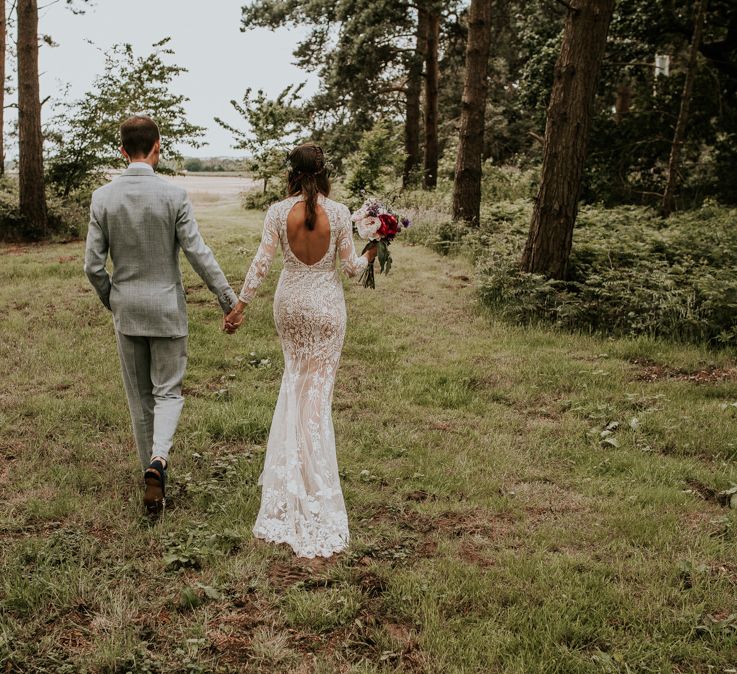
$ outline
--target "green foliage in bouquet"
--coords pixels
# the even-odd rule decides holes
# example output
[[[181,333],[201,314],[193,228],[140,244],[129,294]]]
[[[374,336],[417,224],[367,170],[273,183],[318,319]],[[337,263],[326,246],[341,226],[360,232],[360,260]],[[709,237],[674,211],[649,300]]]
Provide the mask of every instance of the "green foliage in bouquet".
[[[377,249],[377,255],[376,259],[379,261],[380,269],[379,273],[389,274],[392,264],[392,259],[389,250],[389,243],[383,240],[374,242],[370,242],[363,248],[362,253],[363,254],[375,246]],[[375,289],[375,271],[374,262],[370,262],[359,278],[365,288]]]

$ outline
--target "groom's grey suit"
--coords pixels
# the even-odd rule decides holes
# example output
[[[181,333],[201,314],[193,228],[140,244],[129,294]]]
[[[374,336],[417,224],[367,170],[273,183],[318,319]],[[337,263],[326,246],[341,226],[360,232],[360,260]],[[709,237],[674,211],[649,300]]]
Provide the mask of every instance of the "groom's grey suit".
[[[167,458],[183,405],[181,386],[186,366],[188,325],[184,290],[179,265],[180,247],[194,269],[216,296],[224,313],[228,313],[238,300],[209,248],[202,239],[186,191],[157,176],[148,164],[135,161],[124,173],[93,193],[85,257],[85,272],[104,305],[112,311],[123,376],[138,451],[143,468],[147,466],[152,455]],[[113,263],[112,278],[105,269],[108,253]]]

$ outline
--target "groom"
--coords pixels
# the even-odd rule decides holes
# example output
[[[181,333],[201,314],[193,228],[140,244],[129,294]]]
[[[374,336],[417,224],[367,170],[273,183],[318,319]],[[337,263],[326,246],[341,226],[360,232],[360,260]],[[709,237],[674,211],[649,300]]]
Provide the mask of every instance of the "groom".
[[[160,153],[160,137],[157,125],[148,116],[136,115],[120,125],[121,152],[129,163],[128,170],[92,194],[84,270],[105,307],[112,311],[118,350],[136,444],[144,473],[145,490],[144,503],[150,513],[159,512],[164,502],[168,457],[184,401],[181,391],[186,366],[188,325],[184,292],[179,264],[180,247],[194,269],[216,296],[224,313],[228,314],[238,300],[212,254],[200,235],[186,191],[155,175]],[[113,264],[112,279],[104,267],[109,254]]]

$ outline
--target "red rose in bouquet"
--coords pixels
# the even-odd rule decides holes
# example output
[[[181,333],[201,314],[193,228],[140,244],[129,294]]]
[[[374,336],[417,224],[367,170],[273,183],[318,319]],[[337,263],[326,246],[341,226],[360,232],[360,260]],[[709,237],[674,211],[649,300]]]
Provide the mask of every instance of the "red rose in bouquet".
[[[391,239],[399,232],[398,222],[398,218],[394,215],[386,213],[383,213],[378,216],[381,224],[377,232],[381,237]]]

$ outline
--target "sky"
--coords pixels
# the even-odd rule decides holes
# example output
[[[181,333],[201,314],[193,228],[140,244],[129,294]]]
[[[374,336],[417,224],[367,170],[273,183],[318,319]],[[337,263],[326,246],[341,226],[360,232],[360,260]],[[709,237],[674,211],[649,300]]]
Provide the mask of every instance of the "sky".
[[[51,35],[58,47],[43,47],[40,54],[41,98],[57,94],[68,84],[70,97],[77,99],[91,88],[95,76],[102,72],[104,63],[103,51],[116,43],[131,43],[137,55],[150,54],[152,44],[167,36],[172,38],[170,45],[176,53],[173,61],[189,70],[174,81],[173,90],[188,97],[186,105],[189,121],[207,128],[205,148],[180,147],[184,154],[191,156],[237,156],[243,153],[232,149],[232,136],[212,121],[216,115],[240,128],[246,125],[229,104],[230,99],[240,99],[246,88],[263,89],[272,97],[290,83],[307,82],[304,93],[308,95],[318,87],[316,78],[294,66],[292,52],[304,31],[292,28],[274,32],[260,29],[244,33],[240,31],[241,8],[248,0],[98,0],[95,5],[83,15],[74,15],[59,2],[40,11],[39,32]]]

